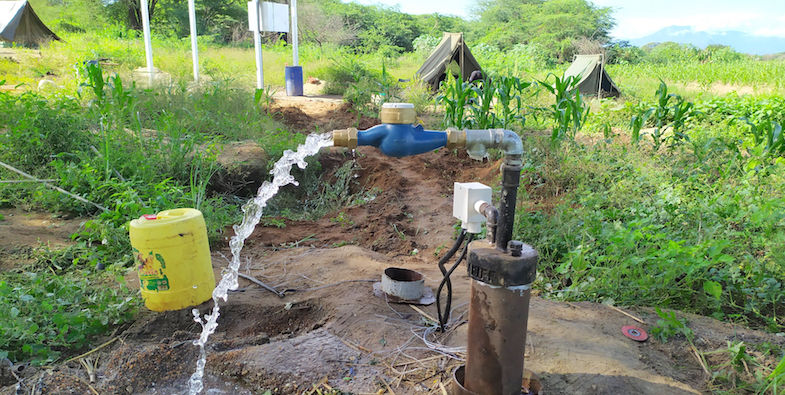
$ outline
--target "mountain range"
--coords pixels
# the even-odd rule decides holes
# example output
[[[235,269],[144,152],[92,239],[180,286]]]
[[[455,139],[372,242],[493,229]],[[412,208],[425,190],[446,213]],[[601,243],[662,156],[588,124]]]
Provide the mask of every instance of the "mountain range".
[[[651,43],[659,43],[671,41],[682,44],[690,43],[701,48],[716,44],[728,46],[741,53],[761,55],[785,52],[785,37],[765,36],[758,36],[738,31],[725,31],[712,33],[696,30],[690,26],[669,26],[647,36],[628,40],[632,45],[641,46]]]

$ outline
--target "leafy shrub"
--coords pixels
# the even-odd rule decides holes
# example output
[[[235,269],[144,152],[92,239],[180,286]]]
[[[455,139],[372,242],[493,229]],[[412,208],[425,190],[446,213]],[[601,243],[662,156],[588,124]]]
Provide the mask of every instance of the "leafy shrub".
[[[77,272],[57,276],[45,269],[38,271],[27,271],[23,273],[3,272],[0,276],[0,313],[4,318],[0,324],[0,359],[9,358],[13,363],[30,361],[36,364],[50,363],[58,359],[62,351],[74,352],[84,348],[98,335],[105,333],[112,327],[130,320],[140,304],[140,299],[123,286],[99,286],[100,281],[108,281],[97,276],[86,277],[84,273]]]
[[[34,93],[25,93],[19,96],[0,93],[3,104],[0,119],[0,127],[6,128],[6,132],[0,135],[0,160],[32,174],[43,175],[42,166],[52,161],[59,155],[72,155],[77,152],[89,149],[96,141],[95,136],[88,131],[88,122],[81,114],[82,112],[78,102],[68,98],[47,99]]]
[[[721,145],[716,145],[702,154],[702,162],[695,162],[692,155],[673,154],[646,158],[644,153],[615,146],[599,146],[582,155],[572,155],[552,169],[544,165],[539,171],[561,188],[559,203],[549,210],[522,208],[517,215],[516,236],[536,246],[541,254],[541,285],[548,296],[557,298],[601,301],[609,298],[620,304],[636,304],[665,306],[738,321],[775,331],[782,331],[782,285],[785,280],[780,240],[785,240],[785,231],[779,224],[783,217],[781,201],[784,192],[779,181],[785,172],[783,164],[760,164],[760,171],[747,171],[753,158],[745,158]]]
[[[426,57],[437,47],[441,40],[441,38],[433,35],[421,35],[414,40],[413,43],[414,50],[422,54],[424,58]]]

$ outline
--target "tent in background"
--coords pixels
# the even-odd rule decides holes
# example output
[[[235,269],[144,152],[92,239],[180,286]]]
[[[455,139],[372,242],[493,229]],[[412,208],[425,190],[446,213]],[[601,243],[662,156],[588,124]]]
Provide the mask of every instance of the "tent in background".
[[[30,47],[34,47],[43,42],[54,39],[62,41],[59,37],[48,28],[43,23],[26,0],[20,1],[0,1],[0,41],[7,42],[12,42],[19,45]]]
[[[580,93],[584,95],[595,95],[599,97],[617,97],[621,94],[618,88],[608,75],[604,67],[604,60],[603,55],[575,55],[573,62],[569,68],[565,71],[564,77],[565,79],[571,76],[579,77],[580,79],[577,85]]]
[[[469,49],[466,45],[463,38],[463,33],[444,33],[443,37],[440,43],[416,73],[422,80],[430,84],[434,89],[438,89],[439,83],[445,79],[448,69],[457,79],[458,75],[462,75],[463,80],[467,80],[473,71],[481,71],[481,67],[471,53]]]

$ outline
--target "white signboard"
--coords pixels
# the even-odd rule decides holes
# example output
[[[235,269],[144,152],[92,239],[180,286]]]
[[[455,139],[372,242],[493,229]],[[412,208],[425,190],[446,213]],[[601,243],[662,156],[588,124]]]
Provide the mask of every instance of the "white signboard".
[[[268,2],[252,2],[248,2],[249,28],[250,31],[259,31],[282,32],[289,32],[289,8],[287,4],[274,3]],[[258,4],[258,9],[254,10],[255,4]]]

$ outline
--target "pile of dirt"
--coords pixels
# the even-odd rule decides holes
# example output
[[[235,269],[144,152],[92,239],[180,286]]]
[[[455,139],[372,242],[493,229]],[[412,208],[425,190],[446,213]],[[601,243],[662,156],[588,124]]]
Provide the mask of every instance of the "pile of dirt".
[[[274,119],[290,127],[292,131],[303,134],[328,132],[337,129],[344,129],[350,127],[354,127],[361,130],[369,128],[379,123],[379,119],[375,117],[370,117],[353,109],[351,105],[338,97],[330,96],[313,97],[309,96],[276,96],[275,100],[268,110]]]
[[[354,154],[347,154],[343,148],[334,148],[320,156],[320,162],[329,182],[336,171],[347,161],[353,161],[357,172],[356,185],[372,197],[364,204],[351,206],[326,215],[318,221],[293,221],[281,218],[284,226],[257,228],[249,239],[255,246],[282,247],[295,244],[307,238],[306,243],[321,247],[354,244],[376,251],[393,255],[430,256],[439,255],[447,251],[444,247],[451,243],[456,231],[456,221],[452,216],[452,196],[454,182],[478,181],[491,185],[498,182],[498,162],[486,160],[481,162],[472,160],[463,152],[454,152],[443,150],[405,158],[393,158],[382,155],[375,148],[359,147]]]

